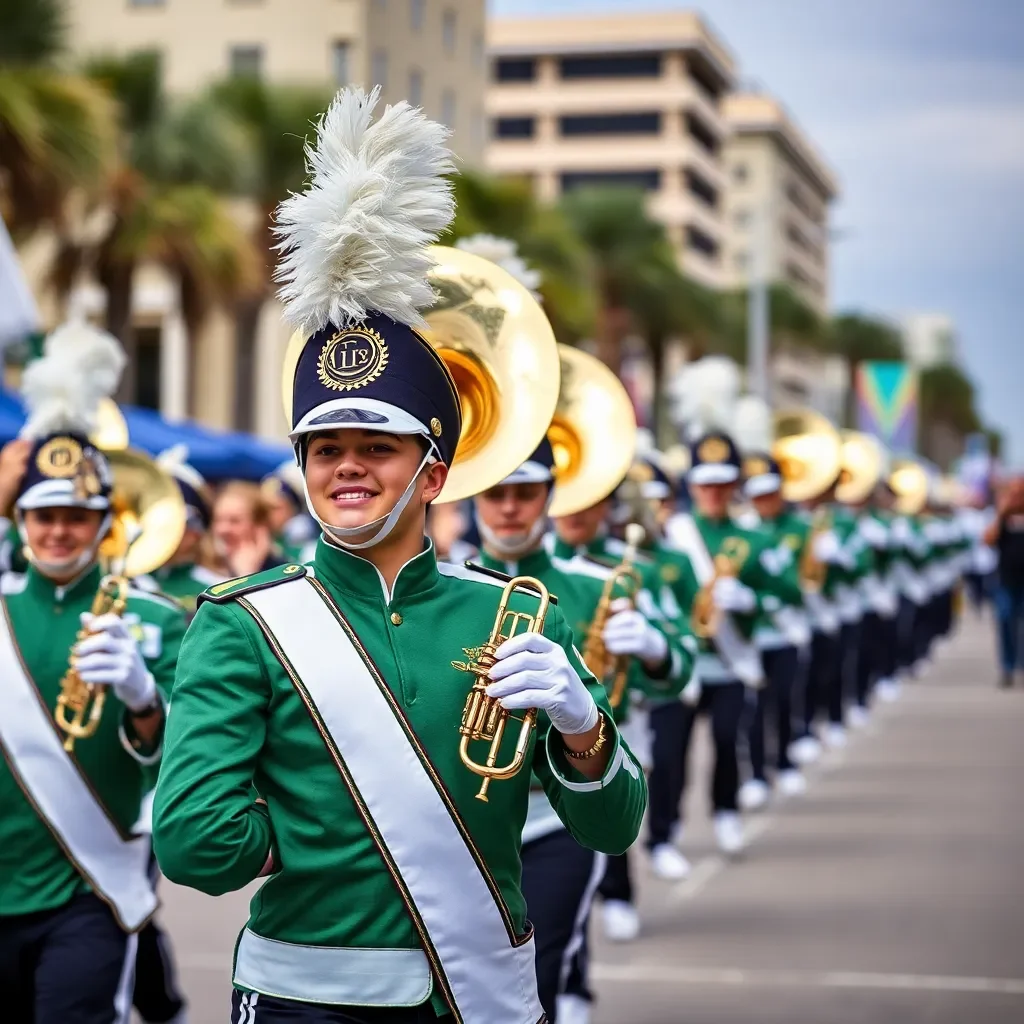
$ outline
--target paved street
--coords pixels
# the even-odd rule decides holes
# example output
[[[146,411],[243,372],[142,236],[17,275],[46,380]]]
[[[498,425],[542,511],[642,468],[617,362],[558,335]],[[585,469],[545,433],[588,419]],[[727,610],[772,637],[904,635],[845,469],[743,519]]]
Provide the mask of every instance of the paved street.
[[[636,944],[612,947],[596,939],[594,971],[599,1000],[594,1024],[976,1024],[1020,1024],[1024,1019],[1024,743],[1024,692],[995,690],[989,626],[970,623],[926,678],[906,689],[901,702],[879,709],[868,728],[814,769],[808,794],[778,806],[750,822],[755,839],[741,863],[724,864],[713,849],[702,793],[692,793],[685,849],[695,865],[691,879],[676,886],[652,880],[639,856],[636,862],[645,932]],[[225,1024],[232,942],[246,915],[247,892],[215,900],[165,884],[163,917],[173,935],[186,988],[192,999],[192,1024]]]

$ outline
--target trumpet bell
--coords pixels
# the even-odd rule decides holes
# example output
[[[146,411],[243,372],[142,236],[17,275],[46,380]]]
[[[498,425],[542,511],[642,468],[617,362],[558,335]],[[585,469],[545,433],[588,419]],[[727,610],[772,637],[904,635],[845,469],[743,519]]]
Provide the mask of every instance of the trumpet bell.
[[[558,345],[561,381],[556,408],[547,432],[555,460],[555,485],[550,514],[554,517],[566,516],[590,507],[607,497],[626,476],[635,454],[637,428],[632,402],[624,386],[605,364],[586,352],[564,345]]]
[[[181,493],[173,478],[147,456],[130,448],[106,452],[113,476],[112,510],[114,519],[110,532],[100,546],[100,557],[111,564],[116,573],[130,578],[151,572],[167,562],[176,552],[185,530],[186,510]]]
[[[835,484],[840,474],[842,463],[842,447],[839,433],[827,418],[811,410],[780,410],[774,416],[774,442],[772,448],[773,456],[779,464],[783,479],[782,495],[787,501],[800,502],[816,498]]]
[[[841,478],[836,490],[836,497],[841,503],[857,505],[867,500],[883,477],[885,466],[885,453],[879,441],[871,435],[851,430],[845,430],[841,432],[842,446],[842,457]]]
[[[889,477],[888,483],[895,496],[895,510],[902,515],[917,515],[923,510],[928,500],[929,488],[929,480],[927,472],[921,464],[911,459],[903,459],[896,462]]]

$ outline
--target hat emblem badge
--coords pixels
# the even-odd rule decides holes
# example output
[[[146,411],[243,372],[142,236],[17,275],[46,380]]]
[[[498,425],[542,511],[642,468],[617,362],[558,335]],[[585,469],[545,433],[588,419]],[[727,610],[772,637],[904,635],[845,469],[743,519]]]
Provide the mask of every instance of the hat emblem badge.
[[[729,444],[718,436],[705,439],[698,448],[697,456],[700,462],[707,463],[721,463],[728,460],[730,452]]]
[[[359,389],[379,378],[387,365],[389,356],[387,344],[378,332],[367,327],[360,326],[339,330],[326,340],[318,358],[318,377],[323,386],[336,391],[347,391]]]

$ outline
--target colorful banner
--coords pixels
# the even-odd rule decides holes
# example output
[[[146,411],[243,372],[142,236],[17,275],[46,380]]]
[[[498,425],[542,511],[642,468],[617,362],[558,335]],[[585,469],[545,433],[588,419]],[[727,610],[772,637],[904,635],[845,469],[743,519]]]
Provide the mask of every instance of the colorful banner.
[[[904,362],[865,362],[859,366],[855,383],[857,402],[857,430],[877,436],[892,452],[909,453],[916,449],[918,408],[918,384],[916,371]]]

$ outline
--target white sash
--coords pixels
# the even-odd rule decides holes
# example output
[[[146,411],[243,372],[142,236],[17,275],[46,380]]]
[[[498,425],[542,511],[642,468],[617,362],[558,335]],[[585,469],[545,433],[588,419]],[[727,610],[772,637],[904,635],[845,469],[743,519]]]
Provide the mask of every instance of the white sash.
[[[77,765],[63,749],[62,740],[23,664],[6,611],[0,617],[0,746],[22,790],[84,880],[110,905],[121,927],[128,932],[138,931],[159,906],[147,874],[150,846],[148,836],[142,835],[126,841],[103,809]]]
[[[349,635],[313,582],[303,577],[249,594],[242,601],[272,637],[299,692],[329,736],[332,755],[339,753],[355,792],[373,824],[383,856],[394,866],[408,895],[407,905],[426,935],[425,950],[455,1004],[453,1010],[459,1024],[536,1024],[544,1015],[537,995],[534,940],[513,946],[510,927],[466,840],[398,718],[398,712],[357,649],[357,639]],[[453,745],[458,735],[453,723]]]
[[[735,676],[748,685],[757,686],[763,683],[763,672],[760,654],[755,644],[745,639],[739,630],[730,614],[722,613],[718,630],[714,638],[714,645]],[[690,515],[680,514],[671,518],[671,541],[689,557],[700,586],[706,586],[715,576],[714,563],[694,518]]]

